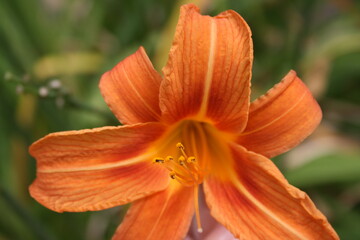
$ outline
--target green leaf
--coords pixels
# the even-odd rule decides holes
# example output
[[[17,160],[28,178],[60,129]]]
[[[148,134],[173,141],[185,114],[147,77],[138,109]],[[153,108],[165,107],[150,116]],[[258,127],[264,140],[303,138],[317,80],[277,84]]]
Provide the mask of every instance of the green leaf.
[[[285,175],[289,182],[294,185],[298,187],[313,187],[315,186],[333,183],[344,183],[349,182],[360,181],[360,153],[341,153],[337,154],[322,156],[316,159],[297,168],[288,171]]]

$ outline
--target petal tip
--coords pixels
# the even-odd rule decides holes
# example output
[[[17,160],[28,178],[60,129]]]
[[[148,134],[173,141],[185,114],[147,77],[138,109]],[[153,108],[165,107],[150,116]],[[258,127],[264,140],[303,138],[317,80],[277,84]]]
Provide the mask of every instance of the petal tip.
[[[180,9],[181,13],[183,10],[184,12],[189,11],[193,11],[191,10],[198,12],[198,13],[200,12],[200,8],[194,4],[193,3],[189,3],[189,4],[182,5]]]
[[[252,36],[251,28],[250,27],[246,21],[240,14],[233,10],[227,10],[222,12],[213,18],[227,18],[234,17],[240,20],[241,24],[246,28],[248,32],[250,37]]]
[[[145,49],[141,46],[132,54],[128,56],[121,61],[110,70],[103,74],[100,80],[99,87],[104,100],[118,120],[124,124],[133,124],[141,122],[149,122],[158,120],[160,116],[160,112],[158,98],[153,97],[159,95],[159,88],[162,77],[154,68],[146,53]]]

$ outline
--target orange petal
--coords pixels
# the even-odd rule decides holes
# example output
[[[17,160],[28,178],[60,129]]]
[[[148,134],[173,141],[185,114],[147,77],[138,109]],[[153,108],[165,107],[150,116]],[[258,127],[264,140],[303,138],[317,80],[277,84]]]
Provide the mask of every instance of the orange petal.
[[[128,57],[119,63],[111,70],[105,73],[102,77],[99,86],[104,99],[119,121],[125,124],[129,124],[156,121],[160,118],[159,99],[159,88],[161,80],[161,76],[155,71],[144,49],[141,46],[138,51]]]
[[[283,79],[280,83],[276,85],[264,95],[251,103],[248,124],[245,130],[240,136],[236,142],[252,151],[259,153],[267,157],[272,157],[285,152],[298,144],[309,135],[311,134],[318,125],[322,117],[321,109],[309,90],[304,84],[296,75],[295,71],[290,71]]]
[[[215,17],[205,16],[200,15],[197,7],[191,4],[182,7],[173,45],[170,51],[169,61],[163,70],[165,78],[161,84],[160,95],[160,106],[165,121],[172,122],[188,117],[203,121],[209,120],[213,122],[222,130],[242,131],[246,124],[249,104],[250,84],[253,50],[250,29],[244,20],[235,12],[230,10],[222,13]]]
[[[170,239],[179,240],[184,238],[188,230],[194,211],[194,203],[193,188],[189,187],[178,187],[174,188],[173,186],[166,190],[137,201],[133,203],[123,221],[116,231],[113,240],[122,239],[145,239],[149,240]]]
[[[305,193],[290,185],[272,162],[272,161],[261,155],[246,151],[245,149],[238,145],[234,145],[232,148],[233,157],[237,163],[234,176],[228,181],[223,181],[213,178],[208,178],[204,184],[205,195],[207,202],[211,210],[212,215],[235,235],[239,239],[319,239],[339,239],[337,235],[321,212],[317,210],[313,203]]]
[[[51,134],[34,143],[30,148],[31,155],[37,159],[37,178],[30,187],[30,193],[35,199],[45,206],[57,212],[68,211],[77,211],[98,210],[124,204],[164,189],[168,183],[168,174],[162,169],[148,161],[152,154],[147,150],[151,143],[158,139],[165,130],[161,124],[155,123],[148,123],[129,126],[113,127],[107,127],[90,130],[73,131]]]

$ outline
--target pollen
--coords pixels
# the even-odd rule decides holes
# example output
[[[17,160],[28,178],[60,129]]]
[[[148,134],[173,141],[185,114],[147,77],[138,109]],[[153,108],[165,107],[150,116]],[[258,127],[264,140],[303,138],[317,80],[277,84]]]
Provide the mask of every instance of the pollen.
[[[204,175],[204,171],[202,171],[195,156],[188,156],[186,152],[183,144],[179,142],[176,145],[177,150],[178,148],[177,159],[172,156],[166,156],[165,158],[157,157],[153,159],[153,163],[158,164],[166,168],[169,172],[169,177],[182,185],[186,187],[194,187],[194,199],[196,220],[198,228],[198,232],[202,232],[199,209],[198,198],[198,194],[199,184],[203,183]]]
[[[154,158],[153,161],[153,163],[163,163],[166,161],[164,159],[160,158]]]
[[[176,180],[183,185],[188,187],[198,185],[202,183],[204,175],[204,172],[200,168],[198,164],[197,159],[193,156],[188,157],[187,153],[185,151],[185,146],[181,143],[177,143],[176,146],[179,150],[178,157],[176,160],[173,156],[166,156],[165,158],[157,157],[153,159],[153,163],[161,164],[164,167],[169,170],[171,178]]]
[[[195,162],[196,160],[196,158],[194,157],[189,157],[187,160],[188,163]]]
[[[176,173],[173,171],[171,171],[169,175],[172,179],[176,179]]]

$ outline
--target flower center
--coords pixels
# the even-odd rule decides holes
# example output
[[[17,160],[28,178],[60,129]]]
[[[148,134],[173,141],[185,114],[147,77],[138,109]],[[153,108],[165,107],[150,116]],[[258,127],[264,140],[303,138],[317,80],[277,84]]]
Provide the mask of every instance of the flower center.
[[[227,144],[235,139],[236,136],[220,131],[211,122],[201,122],[189,119],[186,119],[174,124],[154,146],[151,152],[157,152],[156,156],[152,161],[156,164],[167,169],[170,177],[174,183],[182,185],[186,187],[193,187],[194,193],[196,219],[198,227],[198,231],[202,233],[199,210],[198,197],[199,184],[203,182],[205,177],[212,176],[218,179],[227,179],[231,170],[232,172],[232,158]]]
[[[154,158],[153,161],[155,163],[160,164],[170,171],[169,176],[174,179],[183,185],[188,187],[197,185],[202,183],[204,175],[204,172],[200,168],[195,157],[193,156],[188,156],[185,151],[185,148],[182,143],[177,143],[176,146],[179,150],[179,156],[176,160],[173,156],[166,156],[166,158]]]

